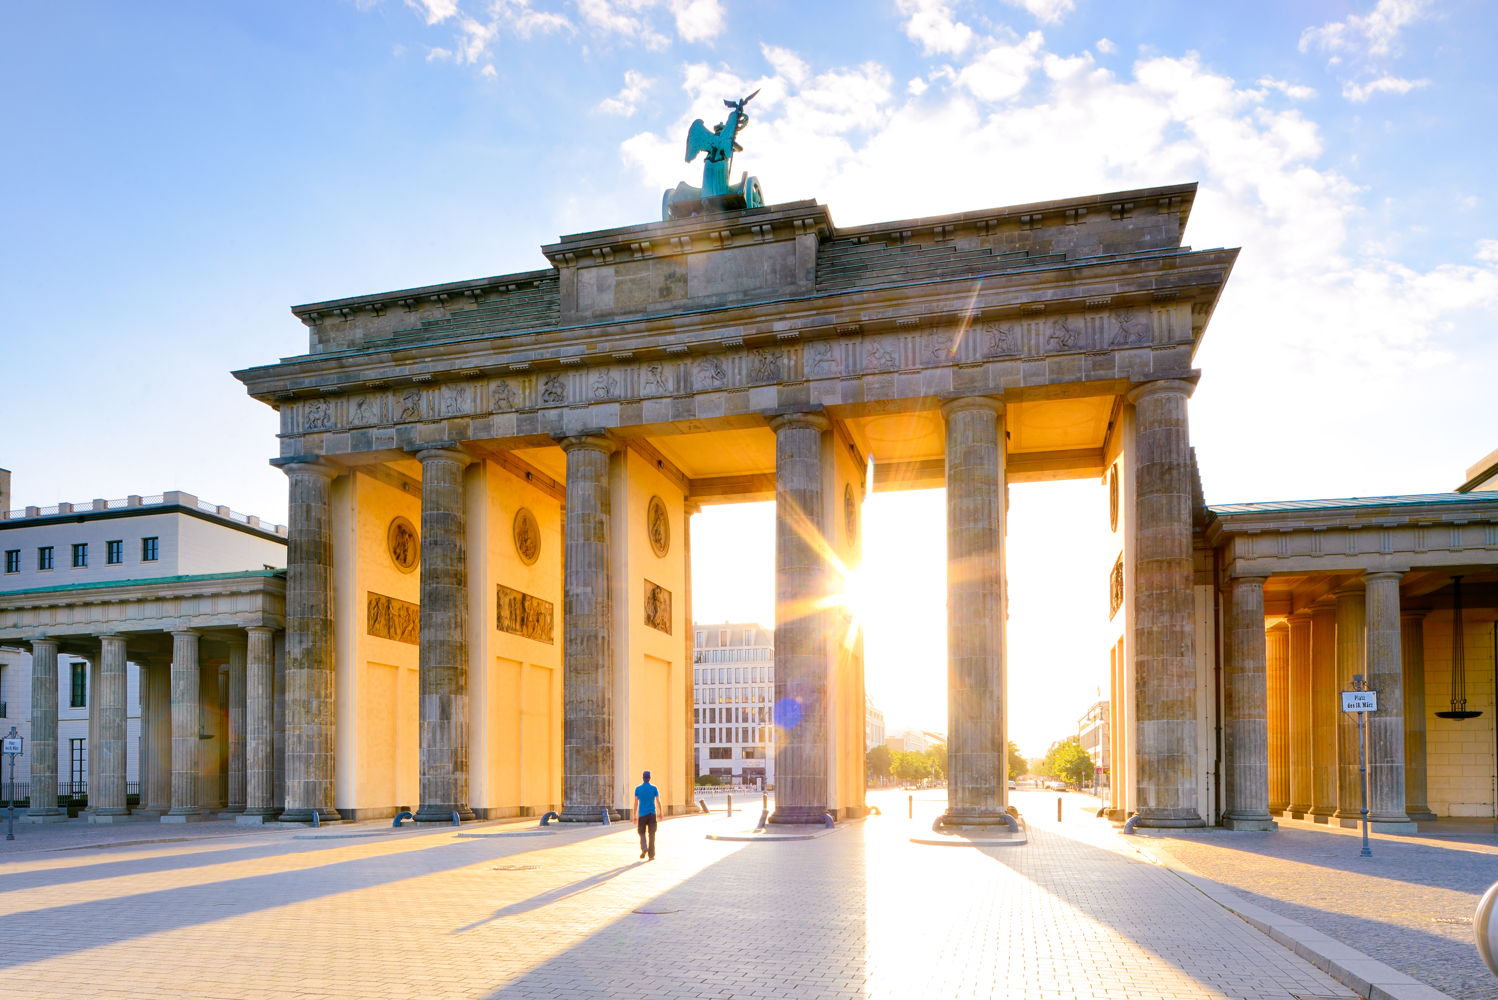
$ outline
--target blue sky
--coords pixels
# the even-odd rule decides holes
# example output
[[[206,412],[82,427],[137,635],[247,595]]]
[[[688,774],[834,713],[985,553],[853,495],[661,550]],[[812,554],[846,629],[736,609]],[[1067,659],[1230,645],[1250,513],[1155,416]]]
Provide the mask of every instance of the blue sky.
[[[686,124],[722,114],[721,100],[761,87],[735,168],[758,175],[770,202],[816,197],[847,225],[1195,179],[1202,186],[1187,238],[1193,245],[1244,247],[1198,360],[1205,374],[1192,406],[1193,432],[1209,501],[1446,490],[1498,442],[1493,321],[1498,305],[1498,217],[1492,190],[1498,6],[1471,0],[1240,3],[910,0],[852,3],[703,0],[218,0],[212,3],[73,2],[7,7],[0,47],[5,206],[0,281],[7,305],[0,465],[15,471],[15,505],[184,489],[238,509],[284,520],[285,478],[264,463],[274,452],[275,415],[246,398],[227,372],[305,350],[306,331],[286,309],[294,303],[545,266],[537,248],[562,234],[656,219],[661,189],[701,174],[680,160]]]

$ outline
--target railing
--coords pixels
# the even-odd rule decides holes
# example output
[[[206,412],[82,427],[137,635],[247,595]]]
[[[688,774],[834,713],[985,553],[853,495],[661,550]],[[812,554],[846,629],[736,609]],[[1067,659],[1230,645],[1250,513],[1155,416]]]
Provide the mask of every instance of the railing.
[[[98,498],[88,501],[73,503],[65,502],[46,507],[28,507],[12,510],[0,511],[0,520],[14,520],[89,512],[158,506],[167,504],[184,506],[228,520],[281,535],[286,535],[286,526],[262,522],[259,517],[235,511],[226,506],[212,504],[179,490],[162,494],[146,496],[134,495],[121,499],[106,500]]]

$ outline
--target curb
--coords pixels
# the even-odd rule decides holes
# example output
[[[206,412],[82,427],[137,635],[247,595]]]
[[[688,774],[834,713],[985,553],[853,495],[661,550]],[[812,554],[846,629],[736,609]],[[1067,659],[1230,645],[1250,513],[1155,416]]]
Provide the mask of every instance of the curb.
[[[1415,979],[1313,928],[1249,902],[1221,884],[1194,874],[1173,863],[1167,863],[1154,853],[1135,847],[1148,860],[1179,878],[1213,901],[1331,977],[1369,1000],[1457,1000],[1450,995]]]

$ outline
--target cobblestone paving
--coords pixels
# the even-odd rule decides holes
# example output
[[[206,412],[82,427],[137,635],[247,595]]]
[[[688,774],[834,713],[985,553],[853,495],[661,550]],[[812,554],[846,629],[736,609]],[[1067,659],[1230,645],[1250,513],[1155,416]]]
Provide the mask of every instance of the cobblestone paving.
[[[1498,878],[1498,837],[1488,833],[1453,839],[1444,836],[1374,837],[1371,858],[1359,857],[1360,840],[1355,831],[1316,829],[1289,821],[1274,833],[1236,833],[1217,830],[1144,838],[1144,846],[1202,876],[1229,887],[1250,902],[1299,921],[1461,1000],[1498,1000],[1498,985],[1475,951],[1471,919],[1481,894]]]
[[[673,819],[661,824],[659,861],[642,863],[630,828],[570,828],[551,833],[491,824],[397,831],[333,826],[317,833],[272,829],[230,838],[7,854],[0,858],[0,971],[7,993],[18,997],[199,998],[647,998],[1240,998],[1351,997],[1347,991],[1094,825],[1036,823],[1026,847],[985,849],[913,846],[908,836],[926,829],[941,805],[921,801],[915,822],[903,819],[903,796],[883,815],[808,841],[753,844],[705,840],[704,834],[734,821],[715,816]]]

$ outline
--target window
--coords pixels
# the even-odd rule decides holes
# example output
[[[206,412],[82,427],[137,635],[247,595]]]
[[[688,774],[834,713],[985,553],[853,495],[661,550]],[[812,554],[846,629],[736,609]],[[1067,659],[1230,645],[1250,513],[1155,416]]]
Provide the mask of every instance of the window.
[[[709,759],[719,760],[726,759],[732,759],[732,749],[729,747],[716,747],[709,747]]]
[[[87,664],[82,662],[72,662],[71,667],[71,688],[70,707],[76,708],[87,707]]]
[[[743,633],[743,643],[745,646],[749,646],[753,644],[753,640],[754,634],[752,629],[746,629]]]
[[[87,747],[85,738],[70,739],[70,794],[81,794],[86,791],[87,771]]]
[[[726,630],[720,630],[718,634],[718,646],[727,646],[728,642],[728,631]]]
[[[53,570],[54,550],[52,546],[44,546],[37,549],[37,566],[38,570]]]
[[[745,759],[765,759],[764,748],[759,746],[745,746],[742,751],[742,757]]]
[[[695,634],[695,646],[700,649],[704,644],[704,633],[698,630]]]
[[[123,563],[123,540],[111,540],[106,542],[106,563],[111,565]]]
[[[141,561],[156,561],[159,556],[159,537],[146,537],[141,539]]]
[[[4,571],[7,573],[18,573],[20,570],[20,559],[21,553],[19,549],[16,550],[6,550],[5,555],[5,566]]]
[[[87,567],[88,563],[88,547],[87,543],[76,543],[72,545],[72,567],[79,568]]]

